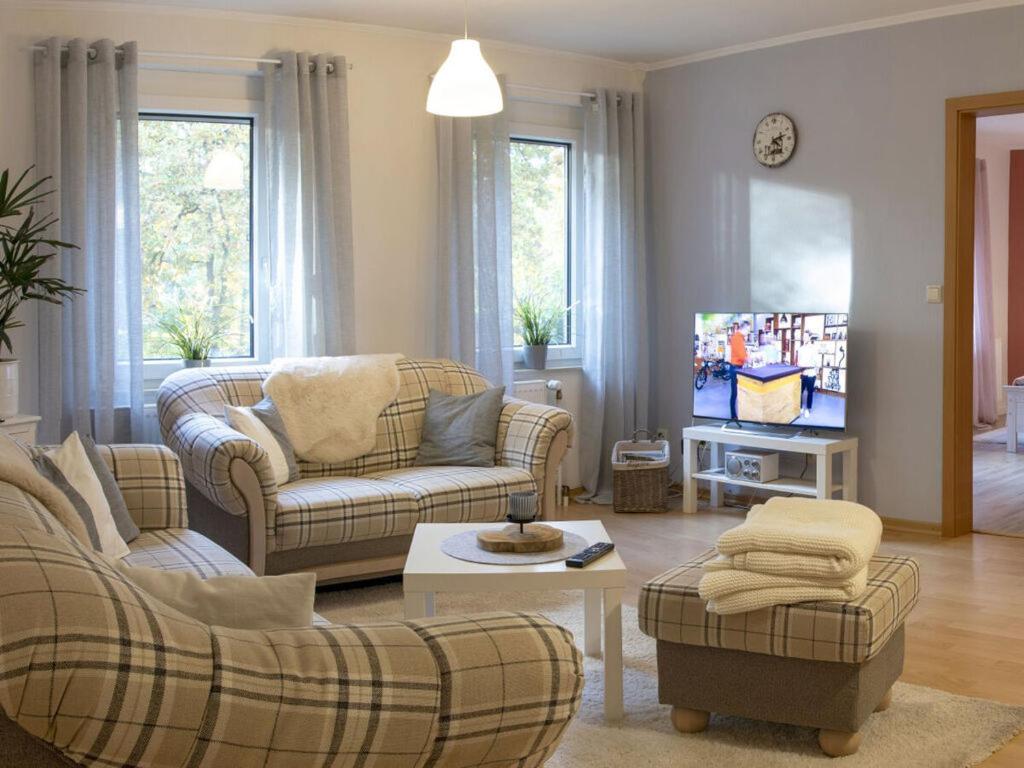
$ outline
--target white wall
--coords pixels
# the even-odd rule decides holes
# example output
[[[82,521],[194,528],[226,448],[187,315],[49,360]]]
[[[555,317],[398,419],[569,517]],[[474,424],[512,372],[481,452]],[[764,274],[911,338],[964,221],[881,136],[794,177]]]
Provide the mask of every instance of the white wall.
[[[361,352],[400,351],[410,355],[433,355],[436,193],[434,120],[424,109],[429,76],[446,57],[449,40],[440,36],[318,21],[134,6],[131,10],[111,3],[37,2],[0,2],[0,104],[4,104],[0,139],[0,168],[22,169],[34,161],[31,44],[53,35],[138,41],[140,49],[261,56],[276,48],[343,53],[355,67],[349,75],[356,292],[357,346]],[[577,91],[601,87],[641,89],[643,73],[603,60],[484,43],[485,54],[497,72],[506,74],[510,83]],[[246,99],[260,96],[259,79],[143,72],[140,78],[141,99],[149,106],[163,99],[180,104],[192,99]],[[23,361],[23,410],[36,412],[38,376],[33,310],[23,313],[28,327],[15,336],[17,354]],[[518,103],[511,106],[513,121],[578,126],[581,110]]]
[[[860,498],[884,516],[936,523],[941,519],[942,367],[943,307],[925,303],[925,285],[944,280],[944,102],[946,98],[1024,88],[1024,7],[1013,7],[818,39],[648,73],[646,82],[654,307],[654,405],[657,423],[677,429],[690,421],[692,397],[689,342],[694,312],[744,308],[763,299],[763,272],[752,263],[761,243],[752,241],[752,220],[759,207],[771,208],[790,233],[792,247],[777,244],[771,265],[777,280],[791,280],[789,252],[804,254],[813,242],[840,282],[850,282],[849,432],[860,437]],[[752,129],[764,114],[779,110],[789,113],[798,125],[799,145],[791,162],[777,170],[761,169],[751,154]],[[832,286],[811,283],[785,297],[790,310],[810,309],[818,296],[830,296]],[[800,199],[812,200],[830,212],[821,220],[800,216]]]
[[[1016,149],[1024,149],[1024,115],[1020,115],[1019,125],[1013,130],[1006,131],[1005,118],[980,118],[977,122],[977,140],[976,153],[978,157],[986,160],[988,181],[992,283],[992,297],[995,337],[994,342],[997,355],[996,367],[997,410],[1000,415],[1006,413],[1006,399],[1003,384],[1007,383],[1008,220],[1010,151]]]

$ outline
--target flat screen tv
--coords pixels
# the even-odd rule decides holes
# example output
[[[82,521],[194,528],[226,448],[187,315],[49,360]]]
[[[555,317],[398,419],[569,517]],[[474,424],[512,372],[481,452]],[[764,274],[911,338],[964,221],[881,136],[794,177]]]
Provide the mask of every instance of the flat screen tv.
[[[696,315],[693,342],[693,417],[776,426],[794,426],[804,428],[845,429],[846,423],[848,321],[847,313],[701,313]]]

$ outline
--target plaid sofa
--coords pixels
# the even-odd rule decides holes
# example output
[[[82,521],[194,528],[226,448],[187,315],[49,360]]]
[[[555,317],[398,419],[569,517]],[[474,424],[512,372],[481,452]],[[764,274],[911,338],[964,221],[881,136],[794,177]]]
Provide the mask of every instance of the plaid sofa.
[[[538,616],[504,613],[351,626],[320,623],[310,628],[250,631],[204,625],[172,610],[133,585],[78,543],[39,502],[12,486],[0,484],[0,764],[14,768],[49,766],[338,766],[540,766],[552,754],[579,703],[583,679],[580,656],[568,632]],[[163,446],[110,446],[102,449],[142,534],[131,546],[130,562],[159,568],[188,569],[203,576],[251,571],[226,551],[186,527],[185,485],[176,456]]]
[[[397,398],[378,418],[376,448],[369,454],[341,464],[299,463],[300,480],[277,487],[266,452],[256,443],[227,426],[223,418],[225,405],[251,406],[263,398],[262,383],[269,374],[268,367],[188,369],[174,373],[162,383],[157,399],[162,439],[179,456],[190,491],[189,506],[193,526],[247,562],[258,573],[280,573],[295,570],[315,570],[321,580],[353,578],[400,570],[417,522],[495,521],[504,519],[509,492],[537,490],[547,519],[555,514],[557,468],[572,440],[573,422],[568,411],[507,398],[500,418],[495,467],[414,467],[429,390],[456,395],[476,393],[490,386],[480,374],[452,360],[399,360],[400,388]]]

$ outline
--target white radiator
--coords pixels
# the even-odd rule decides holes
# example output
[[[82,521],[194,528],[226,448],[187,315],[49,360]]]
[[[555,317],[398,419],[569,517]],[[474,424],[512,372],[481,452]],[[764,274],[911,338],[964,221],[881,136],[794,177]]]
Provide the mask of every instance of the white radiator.
[[[514,396],[520,399],[544,405],[557,405],[562,396],[562,383],[558,380],[537,380],[517,381],[514,386]]]

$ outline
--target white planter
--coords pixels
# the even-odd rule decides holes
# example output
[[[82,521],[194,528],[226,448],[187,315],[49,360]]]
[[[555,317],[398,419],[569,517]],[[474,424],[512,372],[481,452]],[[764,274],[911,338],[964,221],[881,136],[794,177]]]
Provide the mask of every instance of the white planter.
[[[15,360],[0,360],[0,417],[9,417],[19,413],[19,361]]]

